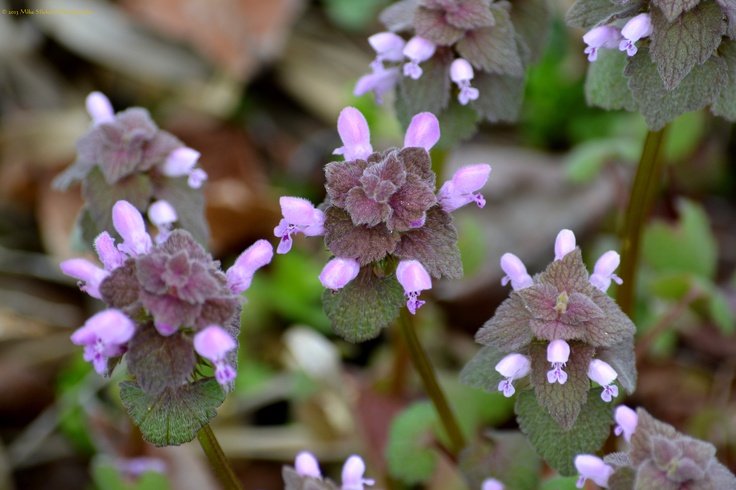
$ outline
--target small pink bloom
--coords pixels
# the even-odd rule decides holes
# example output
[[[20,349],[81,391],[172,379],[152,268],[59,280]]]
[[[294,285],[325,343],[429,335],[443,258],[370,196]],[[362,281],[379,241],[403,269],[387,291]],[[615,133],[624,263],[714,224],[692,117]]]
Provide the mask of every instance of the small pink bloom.
[[[517,353],[513,353],[506,356],[497,363],[494,369],[507,379],[499,383],[498,389],[503,392],[505,397],[511,397],[515,392],[512,382],[529,374],[531,367],[530,359],[526,356]]]
[[[574,233],[568,229],[564,229],[559,232],[556,239],[554,248],[555,254],[555,260],[559,260],[561,259],[570,252],[574,250],[576,246],[576,239]]]
[[[653,28],[649,14],[645,13],[641,13],[628,21],[621,31],[621,35],[625,38],[619,42],[619,51],[626,51],[628,56],[634,56],[638,50],[635,44],[637,41],[652,34]]]
[[[126,351],[125,346],[135,332],[135,325],[124,313],[115,309],[109,309],[98,313],[89,318],[86,323],[72,334],[71,340],[75,345],[84,345],[84,359],[92,364],[95,370],[100,374],[104,375],[107,371],[107,362],[108,358],[121,355]]]
[[[256,270],[270,263],[273,257],[273,246],[267,241],[262,239],[257,241],[244,251],[240,255],[226,273],[228,288],[235,294],[240,294],[249,288],[253,277]]]
[[[436,47],[434,43],[421,37],[416,36],[409,40],[403,50],[403,54],[410,59],[409,63],[404,64],[403,69],[404,76],[408,76],[415,80],[421,77],[423,70],[419,67],[419,63],[428,60],[434,54]]]
[[[431,278],[421,263],[415,260],[402,260],[397,267],[396,274],[397,279],[404,289],[407,300],[407,306],[411,314],[415,314],[417,309],[426,303],[417,299],[421,291],[431,289]]]
[[[589,282],[598,289],[605,293],[610,286],[612,280],[620,285],[624,281],[612,272],[620,265],[620,257],[618,253],[614,251],[608,251],[599,258],[594,267],[594,271],[589,278]]]
[[[474,73],[471,65],[464,58],[457,58],[452,62],[450,70],[451,80],[457,84],[460,91],[458,97],[459,102],[463,105],[467,105],[470,100],[477,100],[479,96],[479,92],[477,88],[471,87],[470,82],[474,77]]]
[[[440,132],[439,123],[435,115],[429,112],[424,112],[418,114],[413,117],[405,134],[404,147],[421,147],[428,151],[436,144],[440,137]]]
[[[398,68],[392,68],[384,69],[382,66],[374,69],[372,73],[362,76],[357,82],[353,93],[357,96],[363,95],[369,91],[373,91],[377,104],[381,105],[383,100],[383,95],[392,90],[399,80],[399,72]]]
[[[499,481],[493,478],[486,478],[482,483],[481,490],[504,490],[504,485]]]
[[[114,240],[106,230],[95,238],[94,247],[106,271],[111,271],[123,265],[127,259],[127,256],[116,248],[114,244]]]
[[[188,176],[188,185],[192,188],[199,188],[207,178],[207,174],[201,169],[195,167],[201,155],[201,154],[192,148],[182,147],[171,152],[160,169],[163,174],[170,177],[177,177]]]
[[[533,281],[531,277],[528,273],[522,261],[516,256],[510,253],[505,253],[501,258],[501,268],[507,275],[502,278],[502,284],[504,286],[510,282],[514,290],[519,290],[533,285]]]
[[[338,119],[338,132],[344,145],[333,151],[333,154],[344,155],[345,161],[350,161],[358,159],[366,159],[373,151],[370,141],[370,131],[365,117],[356,109],[352,107],[346,107],[341,112]]]
[[[609,402],[614,398],[618,396],[618,387],[612,383],[617,377],[616,371],[607,363],[598,359],[592,359],[589,365],[587,376],[593,381],[604,387],[601,397],[604,401]]]
[[[363,478],[366,469],[365,464],[361,457],[356,455],[351,455],[346,461],[343,467],[341,476],[342,480],[341,490],[364,490],[364,485],[372,486],[376,482],[372,479],[367,479]]]
[[[566,341],[562,339],[556,339],[548,344],[547,355],[547,360],[552,364],[552,370],[548,371],[547,376],[549,383],[554,384],[556,381],[563,385],[567,380],[568,376],[566,372],[562,369],[569,359],[570,352],[570,348]]]
[[[108,276],[109,272],[93,264],[85,259],[76,258],[63,261],[60,265],[61,270],[65,274],[80,280],[79,287],[82,291],[97,299],[102,299],[99,289],[101,282]]]
[[[471,202],[476,202],[479,208],[483,208],[486,202],[482,194],[476,192],[486,184],[492,168],[486,164],[478,164],[462,167],[456,172],[451,180],[446,182],[437,194],[438,201],[444,211],[451,212]]]
[[[404,59],[403,50],[406,43],[401,37],[394,33],[390,32],[380,32],[369,37],[368,42],[377,54],[376,59],[371,64],[374,69],[378,67],[383,68],[382,61],[399,62]]]
[[[113,122],[115,118],[113,108],[108,98],[100,92],[95,91],[89,94],[86,99],[86,108],[93,120],[94,125]]]
[[[622,38],[621,31],[618,27],[612,26],[599,26],[590,30],[583,36],[583,40],[588,46],[584,51],[584,53],[588,54],[588,59],[591,63],[597,59],[597,52],[599,48],[609,49],[613,49],[617,48]]]
[[[116,202],[112,209],[113,225],[123,239],[123,243],[118,244],[118,249],[132,257],[149,252],[152,246],[152,241],[146,230],[146,226],[140,213],[133,205],[126,201],[122,200]]]
[[[236,343],[232,336],[219,326],[215,325],[211,325],[206,328],[195,335],[193,343],[195,351],[201,356],[213,363],[215,367],[215,378],[221,385],[225,385],[235,379],[236,373],[232,366],[225,363],[225,357],[228,352],[236,348]]]
[[[315,478],[321,478],[321,473],[318,462],[314,455],[307,451],[303,451],[298,453],[295,459],[295,469],[297,473],[302,476],[307,476]]]
[[[585,484],[585,479],[590,479],[599,486],[604,487],[608,487],[608,480],[614,471],[613,467],[607,464],[602,459],[593,455],[583,454],[575,457],[574,463],[577,470],[581,475],[576,485],[577,488],[583,488]]]
[[[319,276],[320,281],[325,288],[333,290],[337,290],[343,287],[357,276],[360,270],[360,266],[356,259],[334,258],[327,263]]]
[[[278,226],[274,229],[275,236],[280,237],[281,240],[277,249],[277,253],[284,254],[290,251],[292,244],[291,234],[303,233],[307,236],[319,236],[324,235],[324,213],[320,210],[316,209],[312,203],[305,199],[297,197],[287,197],[285,196],[280,198],[280,204],[284,218],[280,222]]]
[[[624,405],[619,405],[615,411],[614,417],[617,424],[614,430],[615,435],[623,435],[626,441],[630,442],[632,436],[636,429],[638,422],[638,416],[636,412],[630,408]]]
[[[171,232],[173,223],[177,221],[178,217],[175,209],[171,204],[164,200],[158,200],[149,206],[147,213],[150,221],[158,228],[159,232],[155,239],[156,243],[160,244],[166,241]]]

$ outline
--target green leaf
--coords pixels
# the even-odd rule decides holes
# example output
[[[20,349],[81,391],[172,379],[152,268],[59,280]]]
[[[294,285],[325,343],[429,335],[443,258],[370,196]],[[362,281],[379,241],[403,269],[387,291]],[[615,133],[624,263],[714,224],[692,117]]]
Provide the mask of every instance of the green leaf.
[[[490,8],[495,19],[495,25],[491,27],[485,27],[466,32],[464,36],[455,45],[458,53],[472,64],[474,68],[491,73],[521,77],[525,74],[516,40],[514,27],[510,19],[508,2],[502,0],[491,4]]]
[[[725,61],[728,72],[728,81],[713,104],[711,109],[714,115],[720,116],[730,121],[736,120],[736,41],[729,39],[724,39],[718,50],[719,56]]]
[[[606,25],[619,18],[628,17],[639,9],[641,5],[642,1],[636,1],[624,5],[623,3],[615,3],[609,0],[576,0],[565,16],[566,25],[590,29],[599,25]]]
[[[664,143],[664,148],[663,161],[668,162],[681,162],[688,161],[692,158],[693,154],[700,146],[708,131],[707,116],[705,111],[695,111],[690,113],[684,114],[673,121],[668,130],[668,133]]]
[[[179,178],[164,178],[155,182],[153,194],[156,199],[167,200],[175,209],[178,217],[177,226],[190,232],[195,240],[206,248],[209,240],[209,228],[205,216],[205,208],[204,195],[201,189],[192,189],[187,183],[187,177]]]
[[[493,346],[502,352],[507,353],[516,352],[530,343],[534,337],[529,324],[531,317],[525,306],[524,302],[517,291],[512,291],[509,298],[502,303],[496,310],[493,317],[487,321],[475,335],[476,342],[486,345]]]
[[[451,100],[446,108],[441,113],[437,114],[438,120],[441,121],[441,135],[439,140],[434,149],[447,149],[455,147],[461,142],[470,138],[475,134],[480,117],[478,113],[472,109],[469,105],[463,106],[456,100]]]
[[[733,334],[736,330],[736,316],[730,306],[728,298],[722,290],[714,288],[710,293],[708,304],[708,310],[712,319],[724,334]]]
[[[565,163],[565,176],[574,183],[588,183],[598,176],[606,163],[623,161],[631,164],[636,161],[641,152],[641,142],[625,137],[593,140],[584,142],[576,146],[569,153]]]
[[[726,35],[732,39],[736,38],[736,0],[715,0],[722,10],[727,20],[727,26]]]
[[[576,486],[578,478],[577,476],[573,477],[560,477],[558,476],[547,481],[542,484],[539,488],[539,490],[577,490],[577,486]]]
[[[120,383],[120,397],[132,420],[139,428],[145,440],[157,446],[179,445],[191,441],[200,429],[217,415],[216,408],[224,402],[225,394],[214,378],[206,378],[174,389],[169,388],[158,394],[146,394],[135,382],[125,381]]]
[[[551,28],[552,15],[552,10],[548,1],[544,0],[515,0],[510,13],[510,17],[516,31],[523,41],[529,50],[529,54],[528,59],[523,60],[527,63],[534,63],[539,60],[544,51],[547,47]]]
[[[564,430],[539,403],[531,390],[525,391],[519,394],[516,405],[517,419],[521,429],[527,436],[539,455],[564,476],[576,475],[577,471],[574,466],[575,455],[586,453],[595,453],[601,446],[609,435],[613,417],[613,404],[604,402],[600,397],[603,388],[595,388],[590,391],[587,402],[583,406],[575,424],[570,430]]]
[[[624,109],[630,111],[636,111],[637,105],[627,83],[627,79],[623,76],[627,61],[626,54],[618,50],[600,49],[596,61],[590,63],[588,69],[584,88],[587,105],[597,106],[607,110],[615,110]]]
[[[665,89],[669,91],[674,89],[692,69],[697,64],[701,65],[707,61],[718,47],[725,30],[722,11],[715,2],[706,1],[699,4],[692,10],[681,15],[676,19],[668,19],[666,14],[656,8],[651,10],[651,19],[653,30],[651,39],[650,52],[652,60],[656,62],[658,71],[664,84]],[[682,6],[689,3],[671,1]],[[702,83],[713,83],[713,81],[702,80]]]
[[[479,90],[479,98],[471,102],[471,106],[484,118],[492,123],[503,122],[516,122],[519,118],[522,106],[526,81],[524,77],[519,77],[479,72],[471,83]]]
[[[660,220],[655,221],[645,230],[643,238],[642,253],[645,261],[657,271],[662,272],[688,272],[707,279],[712,279],[715,275],[717,263],[717,244],[712,232],[707,215],[702,206],[692,201],[683,199],[677,204],[680,216],[679,222],[675,227]]]
[[[680,14],[688,11],[700,3],[700,0],[652,0],[652,4],[660,9],[664,15],[667,21],[671,23],[675,21]]]
[[[452,52],[448,49],[438,47],[434,55],[428,60],[420,65],[423,70],[422,76],[417,80],[404,76],[400,77],[397,90],[396,107],[397,116],[402,123],[403,128],[407,128],[412,118],[418,113],[427,111],[437,115],[448,105],[450,97],[450,84],[449,71],[452,60]]]
[[[588,367],[594,353],[594,348],[581,342],[570,342],[570,357],[564,368],[569,377],[564,384],[548,382],[547,373],[550,369],[550,364],[547,360],[547,351],[548,343],[536,342],[530,346],[529,353],[531,360],[531,372],[530,379],[539,403],[545,408],[556,422],[565,430],[572,428],[586,400],[590,386],[590,381],[587,375]]]
[[[458,465],[468,484],[469,488],[480,488],[484,479],[492,477],[502,482],[506,488],[518,490],[538,490],[541,461],[524,435],[515,431],[488,431],[483,438],[475,441],[460,454]]]
[[[712,57],[701,65],[695,65],[675,89],[668,91],[665,87],[654,63],[652,63],[646,49],[640,48],[637,54],[630,59],[624,73],[629,79],[628,84],[642,114],[651,130],[660,130],[667,123],[681,114],[699,109],[713,102],[728,79],[726,63],[722,58]]]
[[[478,388],[490,393],[494,393],[498,392],[498,384],[505,379],[495,368],[499,361],[504,358],[507,354],[502,352],[492,345],[489,345],[482,348],[464,367],[459,375],[459,381],[473,387]]]
[[[434,427],[438,422],[436,413],[431,403],[427,401],[421,401],[413,404],[394,418],[389,429],[388,440],[386,448],[386,458],[388,462],[388,470],[392,476],[408,484],[416,484],[428,481],[435,469],[437,456],[436,450],[432,448],[434,437]]]
[[[135,336],[131,339],[126,359],[130,373],[135,376],[137,383],[143,391],[149,394],[157,394],[168,388],[175,388],[181,386],[192,374],[196,360],[191,338],[187,338],[179,331],[169,336],[161,336],[151,323],[138,327]]]
[[[324,311],[329,319],[332,327],[335,332],[349,342],[356,343],[374,338],[379,335],[382,329],[390,324],[399,315],[399,309],[404,303],[403,289],[393,275],[379,277],[373,270],[373,265],[362,267],[357,277],[339,291],[325,290],[322,297]]]
[[[112,219],[112,209],[115,203],[120,200],[125,200],[129,202],[140,211],[145,212],[149,204],[153,190],[151,182],[147,175],[138,173],[131,175],[120,180],[113,185],[107,183],[99,167],[95,167],[89,173],[83,182],[82,189],[82,195],[86,203],[86,208],[90,217],[96,226],[94,237],[103,231],[107,231],[116,236]],[[83,219],[80,224],[84,227],[89,226]],[[87,230],[83,229],[84,237],[88,236]]]

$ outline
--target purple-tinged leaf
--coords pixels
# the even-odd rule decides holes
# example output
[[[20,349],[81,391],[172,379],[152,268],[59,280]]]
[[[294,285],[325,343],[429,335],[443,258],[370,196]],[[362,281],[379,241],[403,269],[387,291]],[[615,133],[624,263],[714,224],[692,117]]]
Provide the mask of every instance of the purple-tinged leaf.
[[[516,122],[520,114],[524,94],[525,80],[523,76],[519,77],[492,73],[479,72],[474,79],[473,84],[479,91],[479,98],[471,103],[471,107],[485,119],[492,123],[503,122]]]
[[[351,258],[357,260],[362,266],[381,259],[394,251],[400,239],[399,233],[390,233],[383,222],[371,228],[365,225],[355,226],[350,216],[346,211],[335,206],[330,206],[325,211],[325,243],[332,253],[336,256],[344,258]]]
[[[360,179],[363,175],[364,170],[368,167],[369,163],[364,160],[354,160],[356,161],[338,162],[332,162],[327,164],[325,168],[326,182],[326,191],[333,205],[345,208],[346,204],[345,201],[350,190],[361,185]]]
[[[396,32],[405,31],[413,28],[413,20],[416,9],[419,8],[420,0],[402,0],[390,5],[379,14],[379,20],[388,30]]]
[[[673,23],[683,12],[687,12],[699,4],[700,0],[652,0],[653,5],[660,9],[669,23]]]
[[[413,22],[417,35],[427,39],[438,45],[449,46],[455,43],[463,36],[465,29],[451,24],[444,11],[437,9],[431,9],[421,6],[414,13]]]
[[[633,335],[618,343],[609,347],[601,348],[596,351],[595,357],[608,363],[617,372],[618,376],[617,380],[621,386],[627,393],[632,394],[636,387],[637,376],[636,363],[634,352],[634,348]]]
[[[120,309],[126,312],[130,317],[135,318],[133,312],[141,306],[138,304],[140,292],[140,286],[136,276],[137,269],[135,260],[128,260],[124,265],[113,270],[101,284],[99,289],[103,299],[108,307]]]
[[[641,0],[637,0],[629,2],[613,2],[610,0],[576,0],[565,16],[565,20],[568,26],[590,29],[600,25],[607,25],[617,19],[630,17],[635,13],[640,10],[642,4]]]
[[[504,354],[522,351],[533,339],[533,334],[529,324],[531,318],[528,311],[525,307],[523,301],[517,291],[512,291],[509,298],[498,307],[493,317],[487,321],[476,334],[475,339],[478,343],[495,347]]]
[[[560,260],[553,261],[539,277],[540,283],[553,285],[560,292],[566,291],[568,295],[573,292],[577,292],[589,295],[595,289],[588,281],[588,272],[582,260],[580,249],[577,248],[567,254]]]
[[[679,490],[680,486],[679,484],[669,480],[665,472],[656,467],[653,461],[647,461],[638,467],[636,479],[636,488],[664,490]]]
[[[637,412],[638,423],[637,427],[631,438],[631,449],[629,456],[633,467],[638,467],[648,460],[652,458],[652,444],[651,440],[653,436],[660,436],[672,440],[676,439],[679,435],[675,428],[670,425],[653,418],[646,410],[638,407]]]

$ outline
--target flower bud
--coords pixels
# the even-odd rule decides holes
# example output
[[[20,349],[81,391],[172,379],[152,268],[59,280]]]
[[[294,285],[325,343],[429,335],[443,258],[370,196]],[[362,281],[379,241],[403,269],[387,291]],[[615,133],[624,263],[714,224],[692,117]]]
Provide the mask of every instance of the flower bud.
[[[257,241],[242,253],[236,260],[226,273],[228,288],[235,294],[240,294],[249,288],[253,277],[256,270],[270,263],[273,257],[273,248],[271,244],[265,240],[262,239]]]
[[[320,281],[325,288],[333,290],[337,290],[343,287],[357,276],[360,270],[360,264],[354,259],[334,258],[327,263],[319,276]]]
[[[431,278],[421,263],[415,260],[402,260],[399,264],[396,270],[396,276],[398,281],[404,289],[407,299],[407,307],[412,314],[415,314],[417,309],[422,306],[425,302],[417,299],[421,291],[431,289]]]
[[[201,356],[213,363],[215,367],[215,378],[222,386],[234,380],[236,374],[234,369],[229,365],[225,363],[225,357],[228,352],[236,348],[236,342],[229,333],[219,326],[215,325],[211,325],[206,328],[195,335],[193,343],[195,351]]]
[[[360,456],[352,455],[346,461],[343,467],[341,476],[342,480],[341,490],[364,490],[364,485],[374,485],[374,480],[370,479],[364,479],[363,477],[366,468],[364,462]]]
[[[69,259],[61,263],[60,267],[63,273],[80,280],[79,286],[81,290],[93,297],[98,299],[102,299],[99,289],[100,284],[108,275],[107,271],[93,264],[85,259]]]
[[[638,422],[638,416],[636,412],[630,408],[624,405],[619,405],[615,411],[614,417],[617,424],[614,430],[615,435],[623,435],[626,441],[630,442],[632,436],[636,429]]]
[[[358,159],[366,159],[373,151],[370,141],[370,131],[366,120],[360,111],[352,107],[346,107],[341,112],[338,118],[338,132],[344,145],[333,151],[333,154],[344,155],[345,161],[350,161]]]
[[[404,55],[412,61],[405,64],[403,68],[404,76],[408,76],[415,80],[419,79],[424,71],[418,66],[418,64],[431,58],[435,51],[436,47],[434,43],[421,37],[416,36],[409,40],[403,50]]]
[[[583,454],[575,457],[574,463],[577,470],[581,475],[576,485],[577,488],[583,488],[586,479],[590,479],[599,486],[604,487],[608,487],[608,480],[614,471],[613,467],[607,464],[602,459],[593,455]]]
[[[94,243],[94,247],[102,263],[107,271],[111,271],[123,265],[127,258],[127,256],[116,248],[114,244],[114,240],[106,230],[96,237]]]
[[[295,469],[298,474],[302,476],[307,476],[315,478],[321,478],[321,473],[317,459],[309,451],[303,451],[298,453],[295,459]]]
[[[513,254],[509,253],[505,253],[501,258],[501,268],[507,275],[502,278],[502,285],[506,285],[510,282],[514,290],[519,290],[533,285],[533,281],[521,260]]]
[[[113,207],[112,215],[113,219],[113,225],[123,239],[123,243],[118,245],[118,249],[132,257],[149,252],[152,245],[152,241],[146,230],[146,226],[140,213],[133,205],[126,201],[120,199]]]
[[[89,94],[86,99],[86,107],[88,112],[92,118],[95,125],[106,123],[113,122],[115,118],[113,108],[108,98],[100,92],[95,91]]]
[[[440,129],[438,120],[431,112],[424,112],[418,114],[413,117],[405,134],[404,147],[421,147],[428,151],[436,144],[440,137]]]
[[[474,77],[474,73],[472,67],[469,62],[462,58],[458,58],[452,62],[450,72],[451,80],[457,84],[460,90],[458,97],[459,102],[463,105],[467,105],[469,101],[478,99],[479,95],[479,89],[470,86],[470,82]]]
[[[554,248],[555,252],[555,260],[559,260],[563,258],[566,254],[574,250],[576,246],[576,239],[574,233],[568,229],[564,229],[559,232],[556,239]]]
[[[610,286],[612,280],[620,285],[623,281],[616,275],[612,272],[620,265],[620,257],[618,253],[614,251],[608,251],[599,258],[594,267],[594,271],[589,278],[589,282],[598,289],[605,293]]]
[[[392,32],[380,32],[369,37],[368,42],[377,54],[376,60],[375,61],[379,63],[384,60],[394,62],[400,62],[404,59],[403,50],[406,43],[403,38]]]

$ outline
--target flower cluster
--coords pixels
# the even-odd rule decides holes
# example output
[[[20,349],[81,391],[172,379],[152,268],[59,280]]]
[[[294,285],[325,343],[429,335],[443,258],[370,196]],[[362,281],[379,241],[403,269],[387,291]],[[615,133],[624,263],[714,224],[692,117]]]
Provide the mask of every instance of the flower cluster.
[[[580,475],[576,486],[583,489],[586,479],[590,479],[599,486],[616,490],[657,490],[662,489],[681,490],[695,488],[736,488],[736,477],[715,458],[716,448],[710,444],[679,433],[671,426],[655,419],[647,412],[640,408],[636,411],[622,405],[615,410],[615,435],[623,435],[628,444],[627,451],[607,455],[602,459],[594,455],[584,454],[576,456],[574,463]]]
[[[635,43],[641,39],[650,36],[653,31],[653,29],[649,13],[642,13],[630,19],[622,28],[611,25],[606,25],[598,26],[592,29],[583,36],[583,40],[588,46],[584,51],[588,56],[588,60],[592,62],[597,59],[598,50],[602,48],[609,49],[618,49],[626,52],[629,57],[634,56],[638,50]]]
[[[414,117],[405,135],[404,148],[377,152],[372,149],[367,121],[358,110],[348,106],[339,116],[338,131],[345,146],[334,151],[344,156],[345,161],[328,163],[325,169],[328,201],[317,208],[306,200],[296,197],[282,197],[280,201],[284,217],[274,231],[280,242],[276,252],[285,254],[291,247],[293,234],[302,233],[308,236],[324,236],[326,245],[335,256],[323,269],[320,279],[325,288],[335,291],[342,289],[364,271],[390,257],[399,260],[395,272],[398,282],[403,286],[409,310],[413,313],[424,303],[416,298],[420,292],[431,288],[431,277],[459,277],[462,273],[456,243],[457,238],[449,213],[472,201],[482,208],[486,201],[477,192],[485,184],[490,172],[490,166],[483,164],[464,167],[435,194],[435,176],[431,169],[429,151],[439,138],[439,122],[431,113],[421,113]]]
[[[568,427],[573,423],[593,381],[602,387],[600,397],[608,403],[620,393],[614,383],[617,379],[628,393],[634,389],[635,369],[631,355],[635,327],[606,293],[611,281],[621,282],[614,272],[619,262],[618,253],[611,251],[605,253],[596,264],[593,275],[588,276],[571,230],[562,230],[555,241],[555,259],[542,274],[531,278],[520,258],[508,253],[501,257],[501,266],[505,273],[502,284],[510,283],[513,289],[509,298],[497,309],[496,314],[477,332],[476,341],[497,349],[499,357],[495,369],[500,376],[498,388],[508,398],[515,393],[514,382],[528,376],[539,400],[562,425]],[[555,405],[561,394],[568,399],[564,409]]]
[[[98,373],[105,375],[120,357],[127,352],[128,368],[145,392],[155,392],[184,384],[192,376],[197,362],[195,354],[209,361],[214,367],[216,380],[225,387],[235,379],[234,365],[237,333],[239,329],[240,294],[249,287],[254,271],[271,261],[273,253],[272,246],[264,240],[258,241],[242,254],[225,274],[220,269],[219,264],[184,230],[170,231],[170,225],[177,217],[168,203],[160,201],[150,206],[149,215],[161,227],[155,242],[148,233],[140,212],[127,201],[117,201],[112,210],[113,225],[123,241],[116,246],[114,238],[106,231],[95,239],[95,247],[103,268],[85,259],[72,259],[62,262],[61,269],[66,274],[79,279],[81,289],[96,298],[104,300],[109,308],[93,316],[71,336],[73,343],[84,346],[84,358],[92,364]]]
[[[365,490],[365,486],[374,486],[374,480],[363,477],[366,469],[365,464],[360,456],[352,455],[345,461],[341,476],[342,484],[339,486],[329,479],[323,478],[317,459],[310,452],[304,451],[296,455],[294,467],[285,466],[282,472],[286,490]]]

